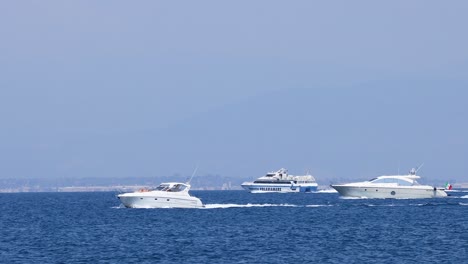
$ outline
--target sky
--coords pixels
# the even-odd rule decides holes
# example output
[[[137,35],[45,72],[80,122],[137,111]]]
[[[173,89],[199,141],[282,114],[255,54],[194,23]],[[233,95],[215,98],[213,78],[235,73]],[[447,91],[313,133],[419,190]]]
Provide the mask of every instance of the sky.
[[[0,7],[0,178],[115,177],[190,175],[198,163],[200,175],[209,174],[252,179],[285,166],[292,174],[312,173],[322,185],[345,179],[359,179],[406,171],[422,163],[421,175],[430,181],[468,182],[468,105],[468,37],[466,33],[468,2],[461,1],[173,1],[1,1]]]

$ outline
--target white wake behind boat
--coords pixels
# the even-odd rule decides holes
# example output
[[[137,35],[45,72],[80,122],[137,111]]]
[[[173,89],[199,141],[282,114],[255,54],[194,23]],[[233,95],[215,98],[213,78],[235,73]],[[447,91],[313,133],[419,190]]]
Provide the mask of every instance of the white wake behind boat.
[[[241,184],[244,189],[252,193],[259,193],[282,192],[313,192],[317,191],[318,184],[315,179],[312,175],[308,175],[298,176],[289,175],[286,169],[281,169],[275,172],[270,172],[263,176],[257,179],[253,182],[245,182]]]
[[[200,199],[196,197],[190,196],[189,191],[191,186],[187,183],[171,182],[166,183],[161,183],[156,189],[152,190],[143,189],[135,192],[120,194],[119,193],[118,198],[126,208],[200,208],[204,207]]]
[[[372,179],[368,181],[351,183],[331,185],[331,186],[338,191],[341,196],[349,197],[372,198],[388,198],[411,199],[427,198],[446,197],[447,195],[444,188],[439,188],[428,185],[421,185],[416,181],[421,177],[416,175],[417,169],[412,169],[408,175],[401,175],[381,176]]]

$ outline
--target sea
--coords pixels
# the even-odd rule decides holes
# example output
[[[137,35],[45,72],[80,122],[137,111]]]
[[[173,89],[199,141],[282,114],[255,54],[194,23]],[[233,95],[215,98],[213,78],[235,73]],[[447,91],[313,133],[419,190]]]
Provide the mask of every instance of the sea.
[[[447,198],[407,200],[377,199],[343,199],[336,193],[275,193],[253,194],[243,191],[191,191],[192,195],[200,198],[207,207],[202,209],[131,209],[122,207],[114,192],[64,193],[16,193],[0,194],[0,263],[341,263],[468,263],[468,192],[453,193]]]

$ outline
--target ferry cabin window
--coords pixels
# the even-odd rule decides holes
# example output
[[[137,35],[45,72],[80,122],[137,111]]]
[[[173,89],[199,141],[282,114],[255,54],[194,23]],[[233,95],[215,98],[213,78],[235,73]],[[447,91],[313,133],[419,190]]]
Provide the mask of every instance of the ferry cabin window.
[[[281,191],[281,188],[277,187],[279,188],[275,187],[262,187],[260,188],[256,188],[256,190],[265,191]]]

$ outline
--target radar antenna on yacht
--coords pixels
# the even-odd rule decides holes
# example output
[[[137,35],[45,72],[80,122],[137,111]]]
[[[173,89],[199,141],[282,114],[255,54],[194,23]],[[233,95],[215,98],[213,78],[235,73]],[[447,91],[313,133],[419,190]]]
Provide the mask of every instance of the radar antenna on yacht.
[[[190,183],[192,179],[196,173],[198,169],[199,165],[197,164],[191,176],[186,183],[189,184],[190,184]]]
[[[415,168],[412,168],[409,173],[411,174],[409,175],[416,175],[417,172],[423,167],[424,163],[422,163],[422,164]]]

